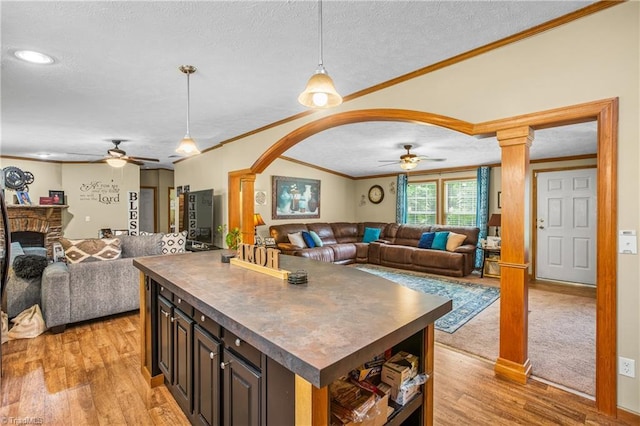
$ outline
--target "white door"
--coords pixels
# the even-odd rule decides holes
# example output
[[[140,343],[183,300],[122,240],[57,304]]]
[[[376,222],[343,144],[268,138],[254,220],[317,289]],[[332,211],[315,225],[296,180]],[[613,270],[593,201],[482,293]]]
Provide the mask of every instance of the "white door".
[[[595,285],[596,267],[596,168],[537,173],[537,241],[536,278],[543,279]]]
[[[156,208],[155,204],[156,194],[156,188],[152,187],[140,187],[139,214],[139,230],[152,233],[155,232],[156,216]]]

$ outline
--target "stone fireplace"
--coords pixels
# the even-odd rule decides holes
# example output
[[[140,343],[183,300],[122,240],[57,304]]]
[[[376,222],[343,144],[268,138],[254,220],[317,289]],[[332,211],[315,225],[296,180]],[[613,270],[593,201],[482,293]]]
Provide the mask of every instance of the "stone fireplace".
[[[53,253],[53,243],[59,241],[62,234],[62,210],[68,206],[53,206],[55,205],[38,206],[8,205],[7,208],[12,241],[17,241],[26,246],[41,246],[46,248],[48,257],[52,257]]]

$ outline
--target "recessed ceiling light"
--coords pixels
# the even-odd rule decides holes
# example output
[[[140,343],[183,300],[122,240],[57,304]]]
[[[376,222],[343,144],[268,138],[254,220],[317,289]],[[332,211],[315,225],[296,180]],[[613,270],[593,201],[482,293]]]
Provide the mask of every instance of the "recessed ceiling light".
[[[45,54],[39,52],[26,50],[19,50],[14,53],[15,56],[20,59],[30,63],[46,65],[54,62],[53,58]]]

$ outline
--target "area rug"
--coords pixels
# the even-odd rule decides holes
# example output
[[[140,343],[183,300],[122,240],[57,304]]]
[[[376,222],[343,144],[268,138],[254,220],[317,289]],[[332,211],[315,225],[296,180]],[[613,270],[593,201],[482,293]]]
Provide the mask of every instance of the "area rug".
[[[356,265],[357,269],[379,276],[414,290],[447,298],[453,301],[452,311],[435,321],[435,329],[449,333],[453,333],[499,298],[499,288],[438,278],[408,271],[399,272],[395,269],[371,265]]]

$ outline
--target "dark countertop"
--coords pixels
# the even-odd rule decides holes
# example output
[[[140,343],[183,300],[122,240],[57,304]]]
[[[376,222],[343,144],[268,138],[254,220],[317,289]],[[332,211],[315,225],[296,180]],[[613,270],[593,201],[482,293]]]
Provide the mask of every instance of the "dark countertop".
[[[296,286],[274,277],[220,262],[220,251],[134,258],[134,265],[140,270],[227,329],[268,356],[320,389],[367,360],[409,337],[451,310],[452,302],[444,298],[415,291],[351,267],[331,264],[294,256],[281,256],[280,268],[291,271],[305,269],[309,275],[309,284]]]

